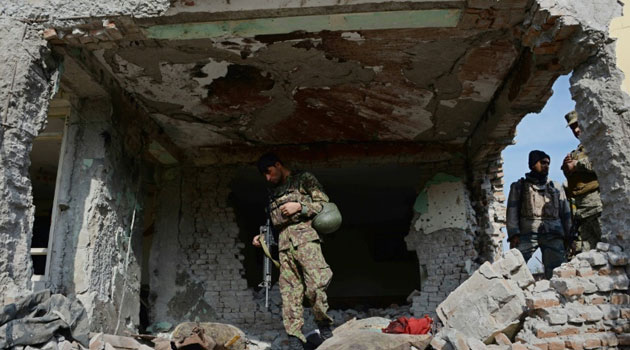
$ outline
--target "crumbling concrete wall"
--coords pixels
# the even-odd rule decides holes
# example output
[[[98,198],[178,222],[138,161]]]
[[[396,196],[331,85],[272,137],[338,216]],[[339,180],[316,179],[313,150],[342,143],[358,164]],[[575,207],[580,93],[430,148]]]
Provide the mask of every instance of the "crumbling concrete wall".
[[[587,61],[576,68],[571,79],[571,92],[576,104],[582,135],[581,139],[598,175],[602,200],[604,207],[602,215],[603,234],[611,242],[621,246],[630,250],[630,239],[627,232],[630,227],[630,218],[627,214],[630,209],[630,156],[630,98],[621,88],[623,74],[616,65],[615,42],[608,36],[608,27],[611,20],[621,15],[621,4],[616,1],[608,1],[595,7],[590,2],[585,4],[562,0],[563,9],[568,15],[579,18],[583,29],[581,34],[575,40],[587,42],[597,47],[596,53]]]
[[[32,265],[30,255],[30,248],[34,210],[31,184],[28,174],[33,138],[45,128],[49,100],[54,92],[58,75],[55,64],[45,43],[34,29],[26,24],[6,18],[0,17],[0,59],[2,63],[0,67],[0,195],[1,199],[0,204],[0,303],[4,304],[31,288]]]
[[[139,323],[139,312],[141,244],[140,233],[142,213],[140,187],[140,168],[137,155],[126,154],[123,136],[114,126],[114,118],[109,100],[73,100],[73,110],[68,121],[59,188],[57,221],[53,230],[50,269],[50,282],[55,290],[69,296],[76,296],[87,309],[93,331],[112,333],[128,328],[134,331]]]
[[[460,178],[440,173],[427,183],[419,195],[414,206],[415,215],[412,221],[410,233],[405,239],[408,249],[416,251],[421,271],[422,287],[420,294],[413,297],[412,312],[417,316],[422,316],[426,313],[435,315],[435,309],[453,290],[469,277],[469,273],[476,267],[475,260],[478,255],[474,248],[474,233],[475,215],[470,202],[470,194],[467,190],[464,183]]]
[[[160,177],[160,194],[155,226],[156,230],[150,257],[151,322],[161,321],[178,322],[190,320],[229,322],[236,325],[271,324],[271,314],[261,310],[255,299],[253,290],[248,289],[242,262],[244,258],[240,251],[251,242],[240,242],[239,230],[233,209],[228,205],[229,187],[233,177],[233,169],[225,167],[177,168],[163,172]]]

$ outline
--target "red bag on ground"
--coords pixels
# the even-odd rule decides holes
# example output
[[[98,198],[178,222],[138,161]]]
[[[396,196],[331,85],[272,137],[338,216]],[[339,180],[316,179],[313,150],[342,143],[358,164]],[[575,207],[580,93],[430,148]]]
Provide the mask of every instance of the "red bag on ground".
[[[388,327],[382,329],[382,333],[399,334],[414,334],[416,335],[429,333],[431,329],[433,321],[428,315],[425,315],[424,318],[413,318],[401,317],[389,323]]]

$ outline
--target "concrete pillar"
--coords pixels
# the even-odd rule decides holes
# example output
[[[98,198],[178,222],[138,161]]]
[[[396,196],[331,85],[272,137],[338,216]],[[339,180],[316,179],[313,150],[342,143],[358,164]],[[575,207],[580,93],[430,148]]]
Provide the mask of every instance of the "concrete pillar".
[[[579,122],[582,132],[581,140],[585,147],[598,176],[603,205],[602,222],[603,235],[609,242],[622,246],[626,250],[630,249],[630,184],[630,97],[621,90],[623,75],[616,65],[613,42],[607,44],[594,56],[575,70],[571,79],[571,90],[579,117]]]
[[[82,301],[88,312],[92,332],[121,333],[126,329],[135,331],[139,323],[142,249],[141,245],[142,197],[140,185],[141,158],[129,155],[124,147],[123,131],[116,129],[116,116],[108,99],[86,100],[73,100],[73,109],[68,121],[65,150],[62,159],[58,195],[58,214],[52,237],[50,268],[50,281],[55,291],[77,298]]]
[[[34,28],[21,22],[5,18],[0,18],[0,85],[0,199],[0,267],[0,303],[7,303],[31,288],[32,264],[30,256],[30,250],[34,213],[31,183],[28,174],[33,139],[45,126],[49,101],[55,90],[58,72],[44,41]]]

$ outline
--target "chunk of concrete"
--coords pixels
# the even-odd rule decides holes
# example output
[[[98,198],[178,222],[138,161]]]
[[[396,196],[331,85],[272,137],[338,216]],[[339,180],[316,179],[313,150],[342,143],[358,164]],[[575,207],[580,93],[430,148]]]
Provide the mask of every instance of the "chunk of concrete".
[[[232,325],[220,323],[215,323],[205,322],[201,323],[193,322],[186,322],[178,325],[173,332],[172,337],[173,340],[179,340],[191,334],[193,329],[197,327],[203,329],[204,333],[211,338],[218,344],[222,345],[226,344],[230,344],[230,350],[245,350],[247,347],[247,340],[244,333],[238,328]]]
[[[334,336],[328,339],[316,349],[321,350],[391,350],[415,348],[419,350],[425,349],[432,340],[432,336],[428,335],[388,334],[381,332],[381,328],[385,327],[389,324],[389,320],[381,318],[376,317],[359,320],[351,320],[340,326],[334,332]]]
[[[514,257],[510,256],[510,261],[503,263],[498,261],[493,265],[486,262],[467,280],[448,296],[446,300],[439,305],[436,311],[445,327],[456,329],[467,337],[477,338],[487,344],[493,343],[495,334],[502,332],[510,337],[514,335],[519,326],[519,320],[526,308],[525,292],[518,286],[517,282],[504,277],[504,271],[515,271],[520,268],[513,266]],[[521,254],[517,251],[510,254]],[[499,271],[494,270],[495,265]],[[520,261],[524,264],[521,256]]]
[[[520,288],[525,288],[536,282],[526,264],[522,255],[517,249],[511,249],[503,254],[502,258],[492,264],[492,268],[505,278],[510,279],[516,282]]]
[[[604,265],[608,263],[608,261],[607,257],[603,253],[592,250],[590,251],[584,252],[577,255],[576,257],[580,260],[588,261],[589,262],[591,266],[600,266]]]

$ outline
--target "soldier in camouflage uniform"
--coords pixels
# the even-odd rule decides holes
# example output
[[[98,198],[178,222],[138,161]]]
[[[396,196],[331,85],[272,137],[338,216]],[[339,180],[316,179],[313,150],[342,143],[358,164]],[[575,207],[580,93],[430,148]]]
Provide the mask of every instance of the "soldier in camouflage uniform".
[[[311,226],[312,218],[322,210],[322,202],[329,201],[320,184],[312,174],[307,172],[292,172],[282,164],[278,157],[271,153],[261,156],[258,162],[258,168],[271,186],[268,210],[275,231],[279,233],[278,244],[280,268],[279,285],[282,298],[282,312],[284,327],[294,348],[302,348],[307,341],[301,330],[304,323],[302,302],[305,296],[310,302],[322,339],[332,337],[331,327],[333,320],[327,315],[328,305],[326,291],[332,277],[332,271],[323,256],[318,234]],[[253,242],[254,246],[260,246],[260,237],[256,236]]]
[[[507,229],[510,248],[517,248],[523,255],[525,262],[529,260],[537,248],[541,249],[545,274],[545,278],[551,278],[553,269],[559,266],[565,261],[564,248],[564,239],[569,233],[571,222],[571,215],[569,205],[564,192],[562,186],[547,179],[550,161],[550,157],[544,152],[535,150],[529,153],[529,167],[531,171],[518,181],[511,184],[508,200],[507,211]]]
[[[567,196],[571,199],[574,211],[573,216],[574,223],[578,228],[578,239],[576,252],[586,251],[595,248],[597,243],[601,238],[601,233],[600,218],[602,210],[598,179],[586,154],[583,145],[580,144],[577,149],[574,150],[566,156],[563,162],[562,169],[567,179]],[[565,117],[567,124],[571,129],[575,137],[579,139],[581,132],[578,123],[578,116],[575,111],[571,111]]]

